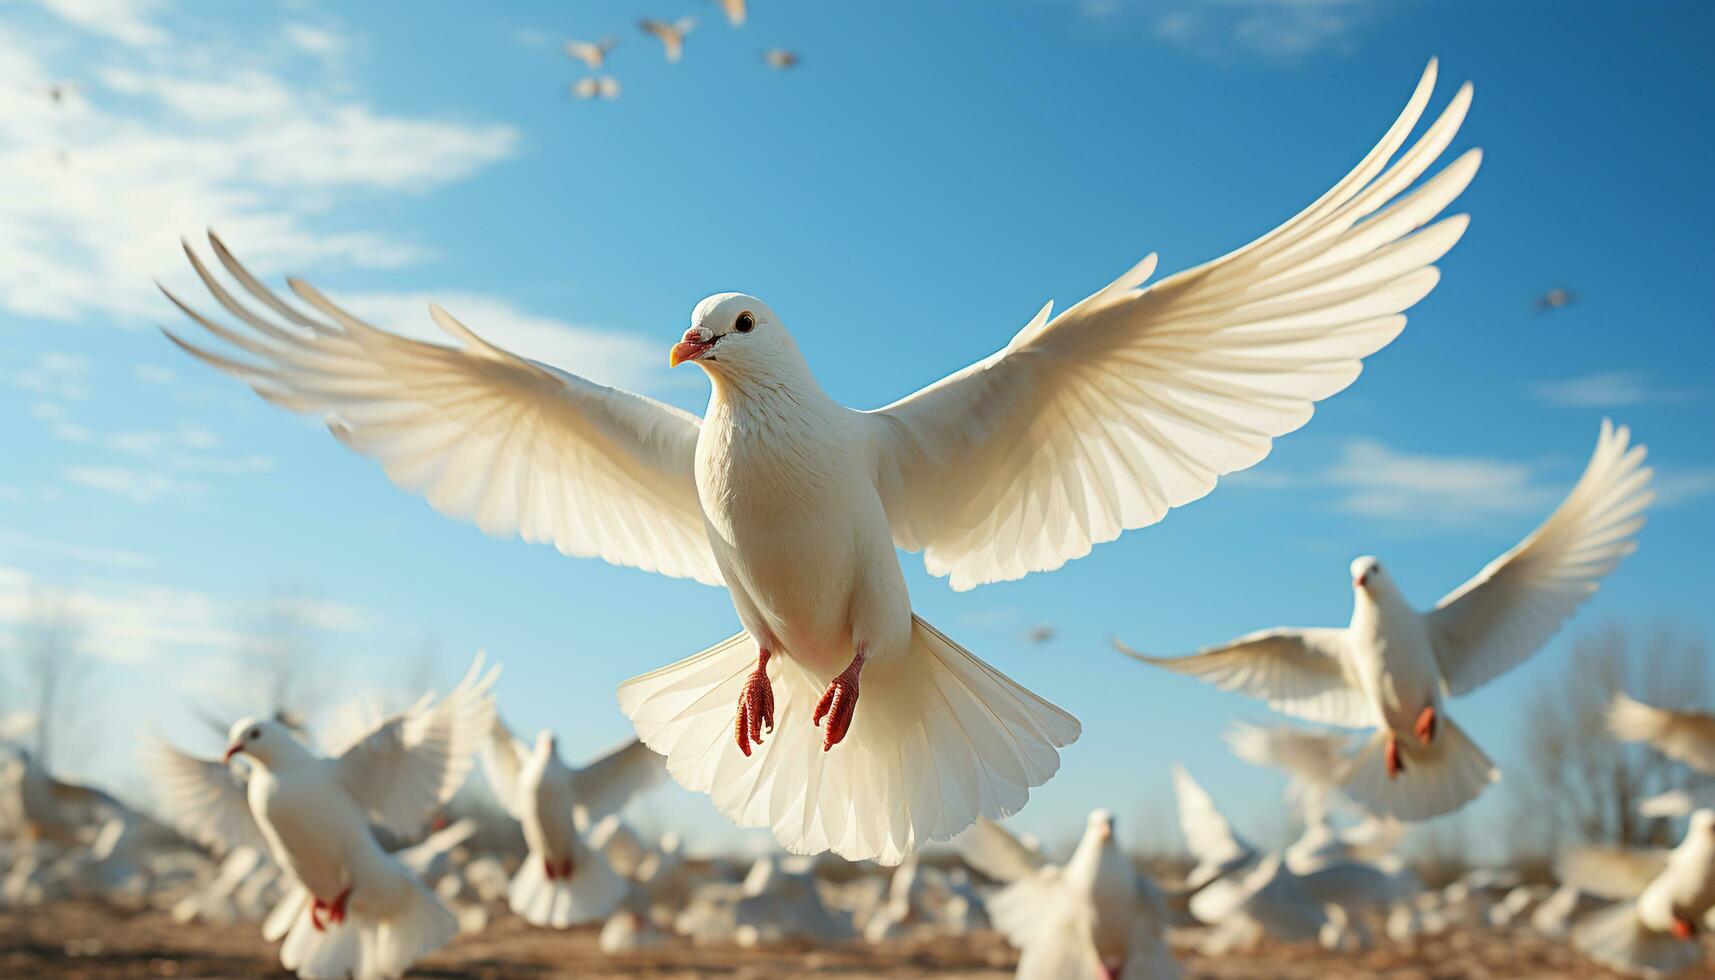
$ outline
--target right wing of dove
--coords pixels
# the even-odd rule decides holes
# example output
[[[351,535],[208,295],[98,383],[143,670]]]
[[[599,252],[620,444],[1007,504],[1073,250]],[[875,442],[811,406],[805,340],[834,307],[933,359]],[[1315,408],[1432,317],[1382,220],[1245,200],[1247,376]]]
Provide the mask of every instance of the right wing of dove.
[[[631,739],[618,748],[571,774],[574,805],[583,810],[583,822],[586,826],[622,809],[632,798],[656,785],[665,776],[665,757],[654,752],[637,739]]]
[[[1644,742],[1667,757],[1683,762],[1705,774],[1715,774],[1715,715],[1696,711],[1676,711],[1655,707],[1631,698],[1623,692],[1616,692],[1608,708],[1607,725],[1614,737],[1623,741]]]
[[[245,846],[267,854],[268,847],[248,805],[245,780],[226,762],[194,757],[175,748],[158,735],[150,734],[144,743],[141,762],[167,821],[181,832],[207,846],[222,852]]]

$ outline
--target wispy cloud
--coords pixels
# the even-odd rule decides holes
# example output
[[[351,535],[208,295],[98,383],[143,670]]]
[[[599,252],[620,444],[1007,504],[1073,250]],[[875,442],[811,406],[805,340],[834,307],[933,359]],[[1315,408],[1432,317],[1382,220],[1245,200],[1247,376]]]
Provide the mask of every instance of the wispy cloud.
[[[67,559],[82,563],[119,568],[147,568],[157,564],[154,556],[130,550],[46,538],[15,529],[0,528],[0,543],[16,551]]]
[[[1300,61],[1313,55],[1350,53],[1355,47],[1355,34],[1373,14],[1375,5],[1365,0],[1208,0],[1198,3],[1140,4],[1140,10],[1151,19],[1152,33],[1159,40],[1218,62],[1253,59],[1285,63]],[[1084,0],[1085,14],[1105,18],[1120,16],[1125,10],[1119,0]]]
[[[165,498],[181,498],[199,495],[207,489],[202,481],[185,479],[158,471],[135,467],[104,465],[75,465],[65,468],[64,478],[73,484],[124,498],[138,504],[149,504]]]
[[[79,89],[56,101],[44,94],[62,73],[52,62],[66,46],[47,43],[17,23],[0,31],[0,180],[0,185],[31,188],[31,193],[0,196],[0,306],[18,314],[62,321],[97,314],[132,323],[160,311],[151,280],[184,275],[175,240],[213,225],[244,244],[248,260],[264,272],[334,260],[354,265],[389,267],[410,263],[430,253],[419,243],[339,224],[341,206],[361,195],[418,194],[464,178],[516,152],[520,134],[510,126],[407,117],[379,110],[330,80],[327,59],[340,57],[341,40],[326,28],[296,30],[285,43],[241,51],[193,39],[156,50],[155,5],[99,0],[52,0],[47,9],[86,33]]]
[[[1617,408],[1655,402],[1682,401],[1697,397],[1701,393],[1696,389],[1662,385],[1640,370],[1599,373],[1576,377],[1538,382],[1532,386],[1532,392],[1540,400],[1552,405],[1576,408]]]
[[[87,380],[90,364],[88,358],[78,354],[48,351],[40,354],[30,366],[14,373],[7,379],[11,385],[19,390],[61,401],[81,401],[89,399],[90,391]],[[55,417],[51,413],[61,410],[57,407],[36,407],[30,409],[37,418]]]
[[[1653,482],[1657,507],[1669,507],[1703,497],[1715,494],[1715,466],[1694,469],[1659,472]]]

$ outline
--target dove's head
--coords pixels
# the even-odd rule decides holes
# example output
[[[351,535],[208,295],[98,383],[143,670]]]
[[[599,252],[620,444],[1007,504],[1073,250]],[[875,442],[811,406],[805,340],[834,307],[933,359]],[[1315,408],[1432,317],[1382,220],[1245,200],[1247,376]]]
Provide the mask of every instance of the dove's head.
[[[1087,823],[1087,830],[1094,833],[1104,841],[1113,837],[1115,820],[1113,813],[1105,808],[1098,808],[1090,813]]]
[[[277,762],[287,746],[296,744],[286,727],[274,719],[247,718],[233,725],[229,733],[229,744],[222,761],[230,761],[234,755],[243,753],[266,765]]]
[[[534,746],[534,753],[539,756],[548,756],[557,753],[557,738],[553,732],[543,729],[538,732]]]
[[[801,353],[773,311],[759,299],[741,293],[723,293],[711,296],[698,303],[691,316],[691,325],[670,352],[669,365],[675,366],[685,362],[695,362],[717,379],[741,386],[746,382],[776,383],[795,380],[808,374]]]
[[[1690,839],[1695,836],[1705,838],[1715,838],[1715,811],[1708,808],[1702,808],[1693,812],[1689,818],[1686,838]]]
[[[1372,556],[1363,556],[1354,560],[1350,567],[1354,591],[1374,599],[1392,595],[1394,586],[1378,559]]]

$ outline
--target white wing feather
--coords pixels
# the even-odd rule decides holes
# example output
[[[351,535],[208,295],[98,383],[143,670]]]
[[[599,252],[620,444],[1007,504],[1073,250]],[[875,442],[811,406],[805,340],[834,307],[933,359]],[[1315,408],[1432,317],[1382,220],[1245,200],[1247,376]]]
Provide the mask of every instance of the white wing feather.
[[[1296,217],[1237,252],[1143,288],[1156,263],[1153,255],[1106,288],[1049,321],[1047,305],[1003,350],[896,403],[869,414],[883,498],[897,544],[924,552],[927,569],[960,590],[1054,568],[1208,493],[1219,477],[1262,461],[1276,438],[1305,424],[1316,402],[1342,390],[1360,374],[1363,359],[1391,341],[1405,325],[1402,312],[1431,291],[1439,276],[1433,264],[1458,240],[1468,222],[1459,215],[1417,232],[1445,209],[1475,175],[1480,155],[1472,150],[1409,193],[1404,193],[1448,147],[1469,107],[1471,89],[1465,85],[1419,141],[1389,165],[1425,110],[1437,73],[1431,61],[1406,109],[1376,147],[1344,179]]]
[[[1004,884],[1012,884],[1033,875],[1048,864],[1042,853],[1028,847],[999,824],[988,819],[980,819],[955,839],[954,844],[963,858],[975,869],[994,881]]]
[[[1261,698],[1277,711],[1313,722],[1350,727],[1369,727],[1377,721],[1373,707],[1364,699],[1351,674],[1346,653],[1346,631],[1342,628],[1274,628],[1249,634],[1224,645],[1207,649],[1188,656],[1163,658],[1145,655],[1115,641],[1116,649],[1136,659],[1209,682],[1222,689]]]
[[[1255,848],[1236,833],[1205,790],[1182,767],[1174,765],[1173,774],[1180,827],[1189,851],[1198,864],[1187,884],[1195,888],[1247,861],[1256,854]]]
[[[1648,487],[1653,471],[1643,466],[1645,447],[1630,445],[1629,429],[1604,420],[1598,444],[1580,480],[1557,510],[1518,545],[1488,565],[1479,574],[1442,599],[1426,617],[1446,686],[1452,695],[1466,694],[1513,668],[1538,651],[1582,603],[1597,591],[1601,579],[1637,548],[1633,536],[1645,521],[1641,513],[1654,497]]]
[[[401,338],[362,323],[303,282],[290,281],[293,291],[322,315],[313,318],[268,290],[210,233],[210,244],[228,272],[275,320],[240,303],[185,245],[191,263],[218,302],[249,329],[234,329],[203,316],[168,291],[167,298],[210,333],[256,359],[236,361],[166,333],[176,344],[208,364],[242,379],[266,400],[294,411],[319,414],[344,444],[379,461],[394,484],[423,494],[438,512],[477,524],[486,534],[552,543],[562,552],[718,585],[722,580],[709,545],[692,472],[699,419],[648,398],[598,385],[507,352],[480,339],[439,307],[429,308],[436,323],[463,346],[447,347]]]
[[[1608,708],[1607,721],[1609,731],[1619,740],[1645,742],[1657,751],[1707,774],[1715,774],[1715,715],[1696,711],[1676,711],[1660,708],[1637,701],[1622,693],[1616,693]]]
[[[489,730],[489,738],[484,740],[478,754],[491,789],[505,811],[515,819],[522,820],[527,804],[520,797],[520,773],[524,759],[530,755],[529,747],[518,741],[496,712]]]
[[[368,812],[374,822],[404,836],[416,835],[435,810],[457,792],[474,764],[474,753],[492,730],[493,700],[489,690],[498,675],[498,667],[483,675],[483,658],[479,654],[463,681],[439,704],[420,703],[412,710],[385,721],[336,760],[341,784]]]
[[[1671,851],[1663,849],[1640,849],[1589,845],[1577,847],[1562,854],[1556,862],[1556,876],[1563,884],[1573,886],[1586,893],[1616,900],[1627,900],[1637,897],[1666,869]]]
[[[244,846],[266,854],[268,846],[257,825],[248,804],[245,779],[229,764],[190,756],[173,747],[158,735],[148,734],[142,748],[142,765],[168,822],[181,832],[207,846],[223,853]]]
[[[634,797],[654,787],[666,774],[666,759],[636,739],[632,739],[581,769],[572,770],[570,777],[575,805],[583,811],[583,818],[587,825],[619,811]]]

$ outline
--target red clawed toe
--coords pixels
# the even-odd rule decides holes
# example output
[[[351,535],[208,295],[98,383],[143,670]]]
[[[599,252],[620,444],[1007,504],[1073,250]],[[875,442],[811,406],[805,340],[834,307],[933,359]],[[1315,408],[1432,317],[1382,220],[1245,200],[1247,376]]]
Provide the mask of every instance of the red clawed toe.
[[[745,756],[751,756],[751,745],[761,745],[763,731],[772,733],[774,722],[774,702],[771,684],[766,669],[770,655],[767,650],[762,650],[759,655],[757,666],[747,679],[739,698],[735,726],[735,738],[739,747]]]
[[[824,752],[828,751],[842,740],[849,730],[859,696],[859,677],[866,656],[860,651],[844,671],[835,677],[817,703],[813,717],[813,724],[819,727],[824,717],[829,720],[824,739]]]
[[[1438,716],[1434,705],[1423,707],[1416,721],[1414,728],[1415,735],[1422,744],[1427,745],[1433,741],[1438,728]]]
[[[1390,779],[1395,779],[1401,773],[1405,771],[1405,766],[1396,736],[1390,732],[1387,736],[1384,751],[1384,760],[1387,773]]]

